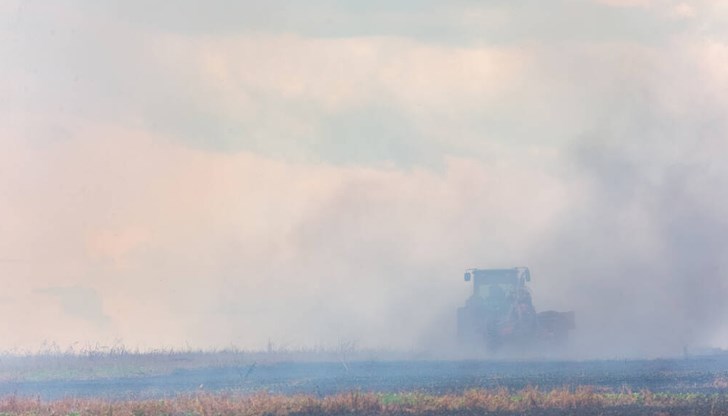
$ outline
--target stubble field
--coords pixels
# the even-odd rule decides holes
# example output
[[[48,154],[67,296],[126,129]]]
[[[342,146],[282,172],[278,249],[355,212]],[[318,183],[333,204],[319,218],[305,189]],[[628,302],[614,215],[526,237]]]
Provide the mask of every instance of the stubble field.
[[[113,354],[9,356],[0,357],[0,415],[305,415],[474,415],[478,414],[511,415],[519,414],[540,415],[578,414],[593,415],[711,415],[728,414],[728,356],[715,356],[686,359],[581,361],[409,360],[393,357],[373,359],[364,355],[345,357],[330,355],[295,355],[233,352],[205,353],[166,353],[152,354]]]

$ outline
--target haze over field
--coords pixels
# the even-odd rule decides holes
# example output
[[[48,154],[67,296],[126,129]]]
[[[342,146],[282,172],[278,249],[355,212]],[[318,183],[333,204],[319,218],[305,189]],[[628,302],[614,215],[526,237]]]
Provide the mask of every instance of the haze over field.
[[[728,4],[718,1],[625,0],[471,1],[236,2],[184,0],[168,6],[140,1],[4,1],[0,1],[0,323],[0,349],[37,348],[44,340],[66,346],[122,343],[130,347],[263,348],[268,341],[291,348],[356,342],[359,347],[438,350],[454,336],[455,311],[470,293],[461,273],[468,267],[531,267],[535,308],[577,311],[574,357],[659,356],[681,354],[684,345],[728,346],[728,163]]]

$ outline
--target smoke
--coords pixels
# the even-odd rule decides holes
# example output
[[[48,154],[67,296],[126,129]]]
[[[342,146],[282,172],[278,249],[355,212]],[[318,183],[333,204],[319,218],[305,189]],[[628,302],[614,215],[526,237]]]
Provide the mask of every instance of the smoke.
[[[584,135],[573,143],[565,175],[578,181],[583,190],[580,197],[556,223],[553,232],[538,242],[534,257],[548,283],[537,284],[539,294],[577,311],[578,329],[575,334],[575,353],[586,356],[654,356],[679,354],[684,346],[689,349],[718,342],[728,310],[724,301],[728,288],[726,275],[727,225],[723,213],[728,205],[726,171],[719,158],[725,151],[725,125],[708,114],[687,118],[664,110],[649,89],[655,86],[643,79],[648,100],[622,101],[623,108],[614,108],[595,133]],[[719,106],[704,98],[699,104],[712,110]],[[630,93],[620,90],[627,98]]]
[[[41,3],[38,10],[10,6],[2,49],[15,58],[3,62],[2,153],[0,157],[0,217],[13,219],[0,224],[3,286],[9,295],[0,301],[3,316],[23,316],[28,325],[5,329],[2,347],[39,345],[44,339],[68,344],[122,341],[131,347],[177,346],[263,348],[268,341],[293,348],[353,342],[362,347],[443,351],[454,340],[455,312],[470,294],[461,272],[470,267],[531,266],[536,309],[575,310],[577,319],[572,355],[578,357],[678,355],[685,346],[722,343],[726,310],[726,210],[725,125],[728,48],[711,26],[726,13],[703,3],[679,10],[656,3],[643,7],[612,9],[596,2],[557,2],[545,25],[540,4],[480,9],[453,5],[446,15],[397,11],[398,19],[380,20],[389,30],[373,24],[346,33],[345,22],[356,22],[358,14],[337,10],[345,18],[330,29],[312,28],[308,22],[284,20],[233,30],[238,23],[218,4],[202,22],[146,7],[126,9],[123,20],[104,6],[68,8]],[[448,26],[446,39],[422,28]],[[214,12],[225,14],[226,30],[219,30]]]

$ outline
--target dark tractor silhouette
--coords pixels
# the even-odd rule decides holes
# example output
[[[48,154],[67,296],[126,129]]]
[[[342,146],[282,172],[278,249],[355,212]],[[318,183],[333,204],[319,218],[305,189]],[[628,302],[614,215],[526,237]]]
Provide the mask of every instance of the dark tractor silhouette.
[[[567,340],[569,331],[575,328],[575,312],[566,312],[546,311],[537,313],[533,305],[530,291],[525,284],[531,280],[530,271],[525,266],[508,269],[471,269],[465,272],[465,281],[473,281],[473,292],[465,306],[458,309],[457,320],[458,336],[461,341],[469,344],[482,345],[490,352],[496,352],[507,348],[517,350],[522,350],[540,346],[559,346]]]

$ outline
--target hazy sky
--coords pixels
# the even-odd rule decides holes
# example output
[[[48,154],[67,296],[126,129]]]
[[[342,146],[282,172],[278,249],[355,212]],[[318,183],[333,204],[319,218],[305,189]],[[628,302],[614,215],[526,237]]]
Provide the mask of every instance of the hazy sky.
[[[574,340],[581,354],[605,356],[677,354],[684,345],[728,345],[728,220],[728,135],[728,4],[720,1],[623,0],[425,1],[169,1],[0,1],[0,349],[36,348],[44,341],[78,345],[122,343],[130,347],[264,347],[268,340],[291,348],[353,341],[364,347],[428,349],[453,335],[455,310],[470,293],[461,273],[468,267],[531,266],[536,309],[576,310],[578,330]]]

